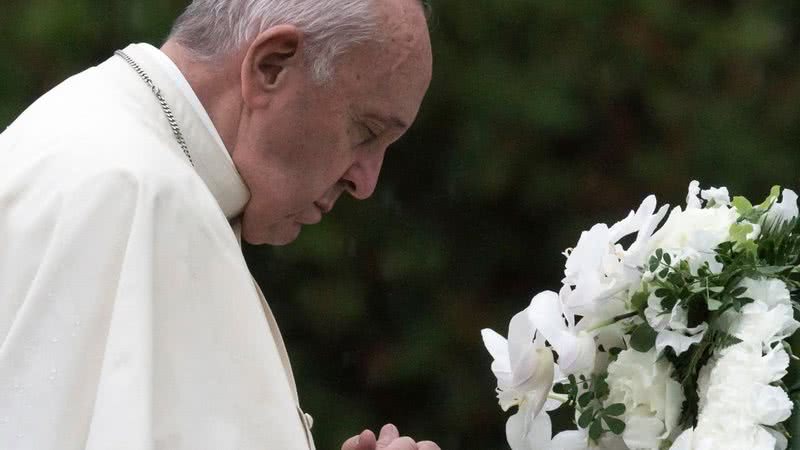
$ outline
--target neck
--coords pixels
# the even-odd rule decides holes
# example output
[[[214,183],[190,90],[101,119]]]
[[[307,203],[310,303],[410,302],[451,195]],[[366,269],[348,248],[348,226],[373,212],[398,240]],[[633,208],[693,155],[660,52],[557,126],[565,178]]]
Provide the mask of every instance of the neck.
[[[218,132],[228,152],[232,153],[236,146],[237,133],[242,109],[240,71],[239,67],[234,58],[230,58],[220,64],[197,60],[188,50],[173,40],[169,40],[160,49],[173,61],[184,76],[200,101]]]

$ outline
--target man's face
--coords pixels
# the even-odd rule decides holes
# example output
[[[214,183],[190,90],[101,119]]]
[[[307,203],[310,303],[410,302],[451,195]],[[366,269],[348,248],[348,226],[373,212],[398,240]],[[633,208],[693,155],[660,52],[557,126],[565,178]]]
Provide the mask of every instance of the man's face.
[[[431,77],[431,53],[425,20],[419,7],[407,1],[397,1],[388,6],[383,26],[387,27],[387,38],[384,42],[359,45],[337,60],[334,78],[321,86],[312,80],[307,70],[289,72],[280,90],[276,91],[268,107],[244,113],[233,155],[234,162],[251,192],[251,198],[243,214],[243,238],[251,244],[283,245],[294,240],[303,226],[318,223],[324,214],[330,211],[341,194],[346,192],[358,199],[367,199],[374,191],[387,148],[403,134],[415,119]]]

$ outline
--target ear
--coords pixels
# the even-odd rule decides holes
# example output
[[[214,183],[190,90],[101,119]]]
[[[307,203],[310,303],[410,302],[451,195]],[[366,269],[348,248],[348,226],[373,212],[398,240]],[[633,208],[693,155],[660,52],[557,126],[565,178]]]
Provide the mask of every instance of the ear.
[[[262,32],[257,36],[248,49],[242,64],[241,77],[244,102],[252,107],[265,106],[273,93],[283,85],[288,74],[293,69],[302,69],[303,64],[301,47],[303,42],[302,32],[292,25],[278,25]]]

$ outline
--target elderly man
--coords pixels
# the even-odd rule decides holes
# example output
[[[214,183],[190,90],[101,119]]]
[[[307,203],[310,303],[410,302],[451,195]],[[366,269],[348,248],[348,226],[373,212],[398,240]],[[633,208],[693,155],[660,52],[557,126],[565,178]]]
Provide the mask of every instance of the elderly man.
[[[423,7],[418,0],[195,0],[178,20],[162,50],[143,44],[131,45],[102,64],[73,77],[39,99],[0,136],[0,438],[0,449],[306,450],[313,447],[310,416],[301,411],[290,366],[276,323],[242,258],[240,239],[256,244],[287,244],[296,238],[302,226],[319,222],[344,192],[364,200],[374,191],[387,147],[401,136],[414,120],[431,77],[431,53]],[[377,438],[369,429],[345,442],[343,450],[431,450],[437,445],[400,436],[396,427],[387,424]],[[345,413],[332,404],[323,416]]]

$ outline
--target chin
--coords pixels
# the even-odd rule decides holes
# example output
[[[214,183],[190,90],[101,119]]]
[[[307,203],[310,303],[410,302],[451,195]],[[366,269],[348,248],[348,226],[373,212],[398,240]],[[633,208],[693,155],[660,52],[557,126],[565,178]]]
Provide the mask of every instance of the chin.
[[[299,235],[302,226],[293,222],[292,224],[284,224],[253,230],[245,224],[243,224],[242,235],[242,239],[251,245],[261,245],[282,246],[287,245],[295,241]]]

